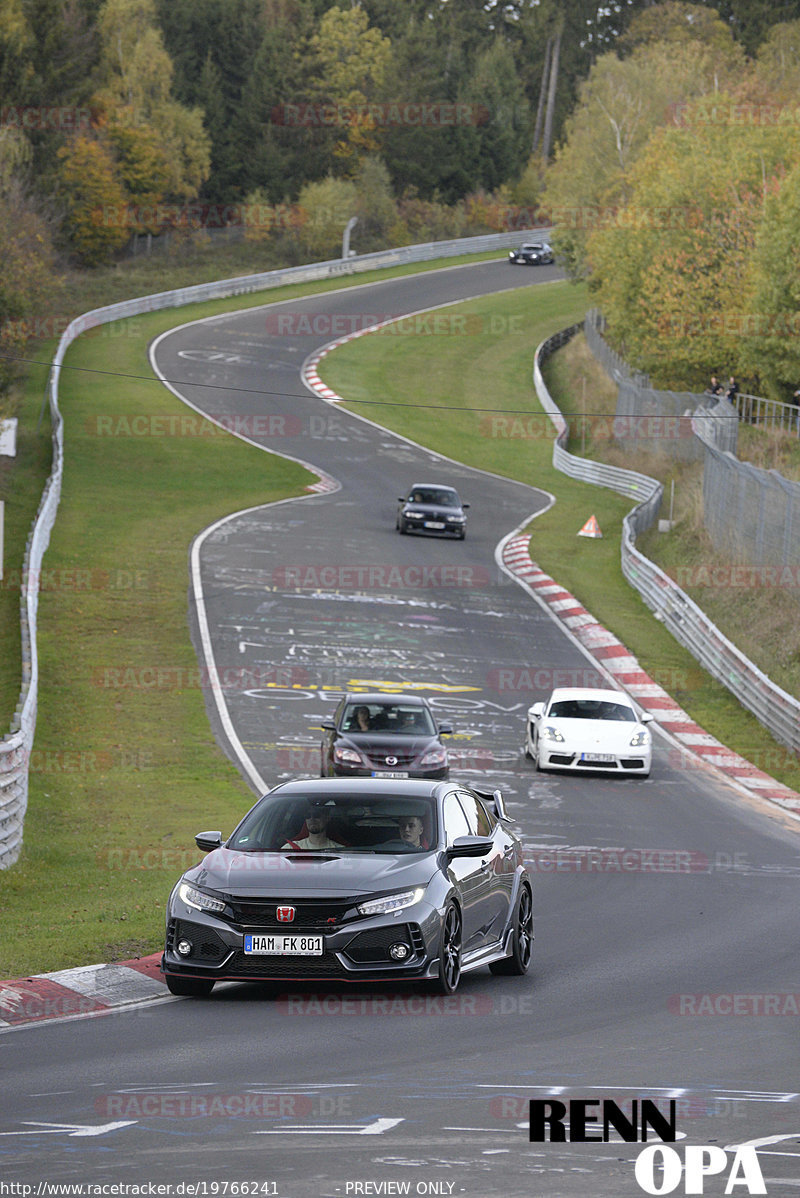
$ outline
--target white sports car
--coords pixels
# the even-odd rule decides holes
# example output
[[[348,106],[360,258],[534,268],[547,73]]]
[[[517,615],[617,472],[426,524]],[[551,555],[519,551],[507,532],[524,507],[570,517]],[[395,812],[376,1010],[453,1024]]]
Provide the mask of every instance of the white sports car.
[[[639,714],[633,702],[625,693],[610,689],[556,688],[546,703],[538,702],[528,709],[525,751],[540,770],[592,770],[648,776],[651,767],[652,745],[651,731],[645,726],[654,719],[650,713]]]

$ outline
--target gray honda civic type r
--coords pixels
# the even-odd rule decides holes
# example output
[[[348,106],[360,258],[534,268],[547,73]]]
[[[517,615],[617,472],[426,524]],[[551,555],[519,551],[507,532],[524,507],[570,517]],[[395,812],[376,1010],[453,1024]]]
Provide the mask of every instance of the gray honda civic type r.
[[[512,830],[500,791],[488,793],[447,781],[339,778],[299,780],[280,784],[258,801],[225,841],[219,831],[197,834],[196,843],[208,856],[179,879],[169,899],[162,969],[169,990],[176,995],[206,997],[218,981],[420,982],[442,994],[454,993],[462,973],[487,966],[493,974],[526,974],[531,962],[533,934],[532,889],[519,840]]]

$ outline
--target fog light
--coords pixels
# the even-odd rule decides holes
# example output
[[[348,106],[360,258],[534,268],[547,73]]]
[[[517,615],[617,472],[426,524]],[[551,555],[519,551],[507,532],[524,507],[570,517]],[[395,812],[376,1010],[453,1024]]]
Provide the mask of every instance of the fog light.
[[[190,955],[192,951],[192,943],[185,939],[181,939],[177,945],[177,951],[180,955],[185,957]]]
[[[403,960],[408,956],[409,950],[407,945],[403,943],[398,943],[391,946],[390,945],[389,952],[390,957],[395,960]]]

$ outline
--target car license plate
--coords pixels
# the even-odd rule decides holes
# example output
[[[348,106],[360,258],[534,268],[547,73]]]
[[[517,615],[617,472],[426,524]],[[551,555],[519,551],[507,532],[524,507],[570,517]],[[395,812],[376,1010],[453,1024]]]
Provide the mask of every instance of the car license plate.
[[[598,753],[583,753],[581,759],[587,762],[601,762],[606,763],[615,761],[615,755]]]
[[[437,521],[424,521],[424,527],[426,528],[438,530],[443,530],[445,527],[445,523]]]
[[[310,956],[323,954],[323,937],[319,935],[295,935],[253,934],[247,933],[244,937],[244,951],[245,955],[289,956]]]
[[[374,771],[372,776],[378,778],[405,779],[409,777],[408,772],[394,771]]]

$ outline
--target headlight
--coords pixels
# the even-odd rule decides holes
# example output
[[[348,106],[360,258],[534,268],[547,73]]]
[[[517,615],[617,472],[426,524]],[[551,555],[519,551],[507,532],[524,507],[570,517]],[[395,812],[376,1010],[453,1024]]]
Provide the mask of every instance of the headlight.
[[[226,905],[223,900],[215,898],[196,889],[184,881],[179,885],[178,892],[182,901],[189,906],[201,911],[216,912],[223,912]]]
[[[460,515],[448,515],[445,519],[449,522],[463,522],[464,517]]]
[[[545,725],[540,734],[545,739],[551,740],[557,743],[564,743],[564,737],[557,727],[550,725]]]
[[[423,766],[445,765],[447,761],[447,753],[443,746],[429,750],[423,757],[420,763]]]
[[[420,901],[424,893],[424,887],[420,887],[413,890],[377,899],[369,900],[357,905],[359,913],[366,916],[396,912],[413,905]]]
[[[648,730],[644,729],[640,729],[630,740],[630,745],[633,747],[642,747],[650,744],[650,734]]]
[[[355,765],[359,766],[363,764],[363,760],[360,754],[353,749],[347,748],[335,747],[333,755],[336,762],[342,764]]]
[[[420,511],[413,509],[406,509],[403,515],[412,517],[419,518],[423,517],[424,513]]]

